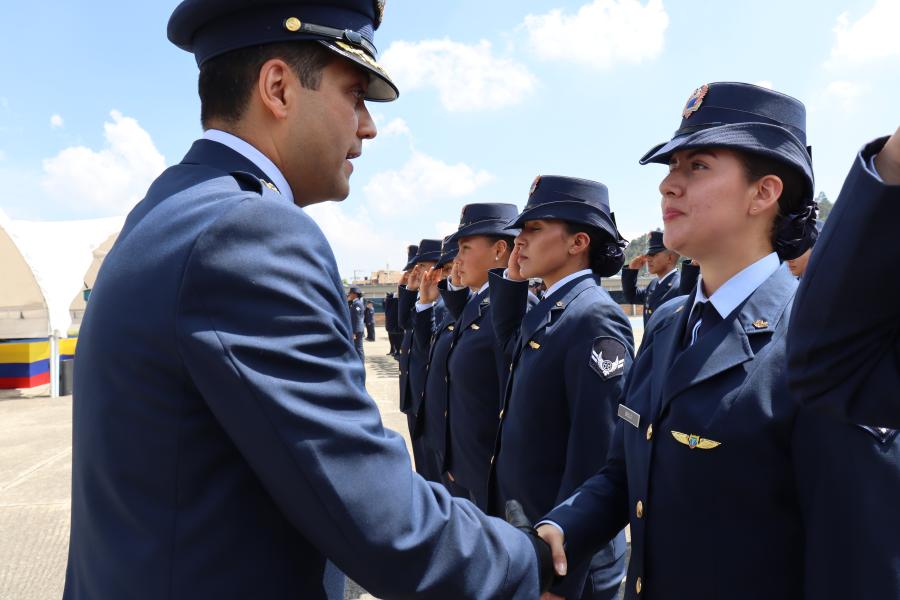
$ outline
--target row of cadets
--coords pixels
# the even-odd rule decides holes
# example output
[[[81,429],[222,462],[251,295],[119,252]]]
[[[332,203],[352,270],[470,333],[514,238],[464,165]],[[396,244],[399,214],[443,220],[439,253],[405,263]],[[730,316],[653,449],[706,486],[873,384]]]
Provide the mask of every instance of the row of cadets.
[[[421,438],[418,434],[416,426],[417,414],[423,398],[427,357],[414,349],[413,338],[419,284],[423,274],[430,272],[440,257],[441,241],[433,239],[422,239],[416,249],[416,254],[407,262],[398,292],[398,307],[399,323],[404,332],[404,337],[400,359],[401,409],[406,415],[411,440],[416,471],[425,478],[430,474],[428,469]],[[442,306],[437,306],[435,310],[439,315],[444,310]]]
[[[625,241],[618,232],[610,207],[607,188],[602,183],[566,177],[546,176],[536,178],[525,208],[511,226],[521,229],[505,275],[501,268],[491,272],[490,282],[492,322],[498,342],[505,350],[510,373],[499,414],[500,429],[497,438],[489,496],[490,514],[503,515],[507,500],[519,500],[529,520],[539,519],[603,466],[613,435],[619,398],[634,355],[633,335],[629,319],[600,284],[600,278],[617,274],[624,261]],[[626,539],[622,530],[593,557],[586,586],[587,570],[571,574],[552,591],[567,598],[604,600],[616,598],[626,567]],[[528,278],[541,278],[548,287],[541,301],[527,313]]]
[[[628,266],[622,269],[621,276],[622,291],[628,304],[642,304],[644,327],[655,310],[669,300],[682,294],[681,287],[681,276],[677,267],[679,257],[677,253],[665,247],[663,240],[663,232],[659,230],[650,231],[648,248],[646,254],[637,257],[630,262]],[[637,278],[641,267],[646,265],[650,274],[655,276],[646,288],[637,288]]]
[[[683,109],[681,125],[672,139],[652,149],[640,161],[667,164],[670,171],[661,183],[666,245],[697,260],[702,273],[692,295],[666,303],[652,318],[626,383],[613,445],[605,467],[545,517],[537,531],[554,547],[554,562],[580,564],[629,522],[633,541],[625,598],[799,598],[896,597],[898,589],[898,536],[883,533],[900,527],[894,507],[900,502],[900,459],[895,432],[828,420],[800,405],[788,385],[788,378],[804,380],[788,370],[786,341],[798,282],[781,262],[801,256],[817,238],[811,154],[806,143],[805,108],[798,100],[768,89],[741,83],[712,83],[696,89]],[[818,323],[821,328],[851,329],[830,321]],[[847,291],[828,288],[826,299]],[[854,310],[845,315],[852,324]]]

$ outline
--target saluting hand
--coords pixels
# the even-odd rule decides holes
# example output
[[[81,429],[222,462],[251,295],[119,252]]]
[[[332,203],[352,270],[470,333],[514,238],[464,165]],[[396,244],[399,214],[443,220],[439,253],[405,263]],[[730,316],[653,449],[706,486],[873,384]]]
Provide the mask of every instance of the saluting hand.
[[[879,175],[886,184],[891,185],[896,185],[900,184],[900,129],[899,127],[887,141],[885,145],[875,158],[875,165]]]
[[[648,261],[648,256],[644,255],[641,255],[632,260],[629,264],[629,268],[634,270],[638,270]]]
[[[421,263],[415,265],[412,271],[407,284],[407,289],[411,291],[417,291],[421,284],[421,276],[422,274]]]
[[[401,276],[399,282],[400,285],[406,286],[408,283],[410,275],[410,271],[404,271]]]
[[[526,279],[521,273],[519,262],[519,258],[521,246],[519,244],[515,244],[513,250],[510,255],[506,275],[508,279],[515,281],[523,281]]]
[[[419,301],[424,304],[432,303],[436,301],[439,295],[438,286],[442,276],[442,269],[432,269],[423,273],[419,290]]]
[[[449,282],[455,286],[459,286],[460,282],[458,268],[458,263],[455,259],[452,264],[451,271],[449,278],[448,277]]]

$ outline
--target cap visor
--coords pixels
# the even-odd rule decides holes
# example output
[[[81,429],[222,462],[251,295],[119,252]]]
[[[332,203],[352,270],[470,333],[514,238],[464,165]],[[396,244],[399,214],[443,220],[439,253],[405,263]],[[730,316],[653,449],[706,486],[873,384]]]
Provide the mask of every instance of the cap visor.
[[[382,66],[366,52],[361,49],[340,41],[318,40],[332,51],[364,68],[370,75],[369,87],[367,91],[366,100],[380,102],[390,102],[396,100],[399,96],[399,90]]]

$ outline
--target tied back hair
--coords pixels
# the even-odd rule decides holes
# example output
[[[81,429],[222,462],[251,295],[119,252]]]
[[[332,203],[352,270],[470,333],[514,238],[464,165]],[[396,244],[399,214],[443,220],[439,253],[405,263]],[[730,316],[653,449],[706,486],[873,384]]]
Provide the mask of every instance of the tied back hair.
[[[610,234],[596,227],[564,221],[565,229],[570,236],[579,233],[585,233],[590,237],[589,254],[589,267],[595,275],[602,277],[609,277],[619,272],[624,264],[625,259],[623,250],[628,243],[614,239]]]

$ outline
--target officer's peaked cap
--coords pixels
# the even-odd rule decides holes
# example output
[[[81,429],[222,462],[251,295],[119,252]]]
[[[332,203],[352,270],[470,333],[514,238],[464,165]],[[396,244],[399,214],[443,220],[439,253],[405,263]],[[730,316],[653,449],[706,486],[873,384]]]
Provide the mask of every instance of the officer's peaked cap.
[[[374,32],[381,24],[386,0],[320,0],[316,1],[276,0],[184,0],[174,10],[168,24],[168,39],[177,46],[194,54],[199,66],[210,59],[233,50],[265,44],[298,41],[317,41],[333,52],[359,65],[371,75],[366,99],[377,101],[393,101],[399,94],[397,87],[377,60],[377,52],[374,42]]]

